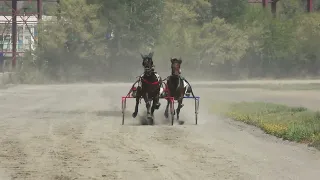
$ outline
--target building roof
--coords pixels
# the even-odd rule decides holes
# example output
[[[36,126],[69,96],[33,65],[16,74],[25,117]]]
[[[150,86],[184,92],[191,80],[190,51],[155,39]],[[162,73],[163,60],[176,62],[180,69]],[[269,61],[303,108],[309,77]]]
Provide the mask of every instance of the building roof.
[[[33,25],[37,24],[38,18],[34,16],[24,16],[26,17],[17,16],[17,23],[19,24],[23,24],[25,20],[27,24],[35,24]],[[0,24],[11,23],[12,16],[0,16]],[[51,20],[55,17],[53,16],[42,16],[42,19],[45,21]],[[9,20],[11,21],[8,21]]]

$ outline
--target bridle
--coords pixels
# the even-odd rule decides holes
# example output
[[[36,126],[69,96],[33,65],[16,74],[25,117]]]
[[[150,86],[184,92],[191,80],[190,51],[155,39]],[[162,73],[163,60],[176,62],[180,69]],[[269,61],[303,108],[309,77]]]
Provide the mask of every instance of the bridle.
[[[152,68],[146,67],[144,67],[144,72],[146,76],[151,76],[153,71]]]
[[[151,58],[146,57],[146,58],[143,59],[143,63],[142,64],[144,68],[144,74],[147,76],[151,76],[154,72],[153,66],[153,62]],[[157,85],[161,82],[157,81],[153,82],[149,82],[149,81],[142,77],[141,76],[141,80],[145,83],[151,85]]]
[[[152,74],[153,70],[152,67],[153,69],[153,62],[151,58],[146,57],[146,58],[143,59],[143,63],[142,64],[144,68],[144,73],[148,76],[150,76]]]
[[[180,76],[180,64],[177,62],[173,62],[171,65],[171,75],[174,76]]]
[[[180,72],[181,63],[178,63],[180,62],[176,59],[172,59],[171,62],[172,62],[171,65],[171,77],[174,77],[178,79],[178,83],[176,89],[177,91],[180,86],[182,82],[181,83]]]

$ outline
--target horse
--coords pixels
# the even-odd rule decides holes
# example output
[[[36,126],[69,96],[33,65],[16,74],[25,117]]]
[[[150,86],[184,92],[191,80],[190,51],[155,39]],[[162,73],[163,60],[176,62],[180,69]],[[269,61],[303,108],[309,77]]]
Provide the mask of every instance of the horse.
[[[147,112],[147,116],[148,124],[154,125],[154,112],[155,110],[160,108],[159,96],[160,94],[160,87],[162,83],[161,77],[154,71],[154,67],[152,58],[153,56],[153,52],[152,52],[147,55],[142,55],[141,53],[141,56],[143,60],[142,65],[144,68],[144,73],[140,76],[139,77],[139,84],[136,91],[136,97],[135,95],[136,101],[135,110],[132,115],[133,118],[137,117],[140,99],[141,98],[143,98],[146,104]],[[151,106],[151,102],[152,100],[152,104]]]
[[[181,69],[180,69],[182,62],[181,58],[177,59],[178,58],[172,58],[170,59],[171,63],[171,74],[167,79],[167,88],[169,93],[168,96],[173,98],[178,101],[178,106],[176,110],[177,119],[179,124],[184,124],[184,121],[179,120],[179,116],[181,108],[184,106],[183,101],[184,96],[190,96],[190,92],[192,92],[191,88],[189,85],[180,74],[181,74]],[[169,115],[168,113],[168,109],[170,104],[170,100],[168,98],[167,100],[167,104],[164,115],[167,119]]]

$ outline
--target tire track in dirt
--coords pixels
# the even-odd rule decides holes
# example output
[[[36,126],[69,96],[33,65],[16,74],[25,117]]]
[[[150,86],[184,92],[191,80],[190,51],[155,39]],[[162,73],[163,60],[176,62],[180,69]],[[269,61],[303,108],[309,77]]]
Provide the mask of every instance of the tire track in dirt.
[[[12,89],[7,89],[2,92],[1,95],[7,103],[1,103],[1,113],[0,130],[3,134],[0,138],[2,147],[0,150],[0,154],[2,154],[0,161],[1,162],[0,167],[4,168],[7,173],[0,174],[2,178],[11,179],[35,179],[39,177],[42,172],[39,172],[39,167],[34,164],[38,163],[37,159],[47,152],[45,147],[50,143],[50,138],[47,137],[46,126],[46,117],[39,116],[29,110],[42,108],[56,102],[55,93],[50,92],[46,94],[39,94],[23,89],[18,89],[15,87]],[[2,177],[6,174],[9,177]]]
[[[47,179],[67,180],[72,179],[97,179],[105,177],[109,179],[115,179],[115,175],[107,171],[108,162],[106,161],[106,157],[102,156],[100,152],[99,145],[86,136],[88,129],[88,119],[84,113],[80,116],[68,115],[63,115],[65,120],[61,122],[61,118],[53,119],[53,122],[50,127],[49,136],[52,141],[45,156],[43,156],[44,166],[50,164],[46,178]],[[100,171],[103,169],[107,170],[104,172]]]
[[[3,148],[1,151],[0,157],[0,161],[2,165],[2,168],[6,168],[7,172],[10,174],[10,179],[14,179],[24,177],[30,177],[32,172],[33,171],[27,170],[23,167],[28,163],[27,159],[27,155],[24,151],[23,145],[21,144],[19,139],[11,138],[7,138],[1,141],[1,146],[3,146]]]
[[[0,151],[0,160],[1,164],[0,165],[2,168],[6,168],[7,172],[6,174],[12,179],[17,179],[22,178],[29,179],[27,178],[33,179],[34,175],[37,171],[36,169],[30,168],[30,164],[33,160],[32,158],[31,160],[27,151],[29,143],[25,141],[32,133],[25,132],[33,128],[33,123],[23,120],[19,121],[13,126],[8,125],[5,129],[1,129],[4,135],[0,137],[2,149],[1,147]],[[7,122],[9,124],[13,122]],[[0,127],[4,128],[3,126]]]
[[[76,109],[73,114],[68,111],[53,111],[61,106],[61,98],[65,98],[70,103],[75,102],[73,98],[67,98],[71,93],[64,93],[62,90],[51,93],[37,95],[36,91],[32,97],[29,93],[21,93],[20,95],[26,98],[21,100],[27,102],[33,106],[21,108],[13,115],[10,111],[2,114],[1,118],[7,117],[11,119],[16,118],[15,122],[3,120],[1,128],[7,131],[5,137],[13,137],[17,139],[13,141],[4,142],[5,148],[0,151],[12,151],[13,148],[16,153],[6,162],[2,160],[1,163],[11,176],[18,179],[72,179],[80,175],[73,173],[73,166],[81,166],[81,157],[78,164],[74,164],[69,162],[76,162],[77,156],[80,153],[86,154],[87,152],[77,152],[81,149],[93,149],[94,145],[88,146],[87,143],[81,143],[81,133],[84,129],[85,121],[80,119],[84,117],[79,115]],[[7,163],[11,162],[18,164],[15,169],[9,171]],[[16,99],[9,96],[9,100],[13,101]],[[12,111],[10,106],[5,106]],[[25,162],[30,162],[24,166]],[[88,161],[86,158],[82,161]],[[18,134],[22,131],[22,135]],[[28,97],[24,96],[28,94]]]
[[[160,164],[147,152],[136,138],[141,129],[136,126],[125,126],[121,127],[119,124],[110,126],[110,124],[107,124],[101,127],[101,122],[92,122],[91,127],[96,130],[101,128],[104,129],[104,133],[97,133],[91,132],[90,136],[96,137],[99,144],[103,147],[105,154],[108,154],[109,158],[112,159],[112,169],[117,175],[119,179],[154,179],[156,180],[165,179],[165,178],[162,172],[163,164]]]
[[[172,155],[168,157],[161,157],[166,159],[166,161],[171,161],[177,164],[179,168],[175,172],[180,175],[180,179],[192,179],[196,178],[203,179],[222,178],[227,179],[241,179],[241,175],[236,172],[239,172],[239,168],[237,164],[233,164],[229,157],[222,154],[217,153],[216,150],[210,141],[205,144],[200,143],[197,139],[200,139],[201,137],[194,133],[187,132],[185,127],[163,127],[160,131],[160,129],[151,137],[152,141],[155,141],[160,144],[156,147],[163,147],[163,149],[170,149],[169,153]],[[188,173],[186,173],[186,169],[188,169]]]

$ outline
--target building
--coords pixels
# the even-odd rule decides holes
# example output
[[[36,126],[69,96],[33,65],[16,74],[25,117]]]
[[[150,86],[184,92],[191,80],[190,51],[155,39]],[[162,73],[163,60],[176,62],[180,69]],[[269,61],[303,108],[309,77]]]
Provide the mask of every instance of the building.
[[[36,16],[37,8],[37,0],[31,0],[27,1],[17,1],[17,8],[19,12],[17,15],[17,56],[22,56],[26,50],[34,49],[36,44],[37,34],[37,22],[38,20]],[[11,23],[12,15],[11,1],[5,2],[0,0],[0,11],[2,15],[0,17],[0,50],[4,50],[4,57],[12,57],[12,53],[11,30]],[[42,7],[42,20],[51,19],[51,16],[46,16],[48,11],[49,7],[55,6],[57,2],[54,0],[43,0]]]
[[[23,52],[27,50],[34,50],[35,48],[36,43],[35,43],[38,37],[37,30],[37,17],[31,16],[17,16],[17,24],[18,28],[17,35],[17,56],[23,56]],[[12,37],[11,28],[11,22],[7,21],[13,18],[10,16],[0,16],[0,49],[2,49],[5,57],[12,57],[12,48],[11,35]],[[42,17],[44,21],[52,18],[52,16],[44,16]]]

